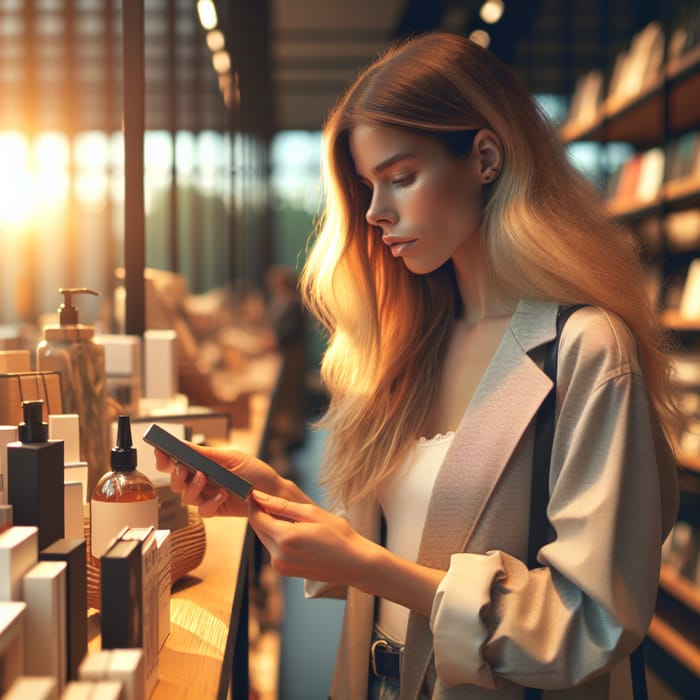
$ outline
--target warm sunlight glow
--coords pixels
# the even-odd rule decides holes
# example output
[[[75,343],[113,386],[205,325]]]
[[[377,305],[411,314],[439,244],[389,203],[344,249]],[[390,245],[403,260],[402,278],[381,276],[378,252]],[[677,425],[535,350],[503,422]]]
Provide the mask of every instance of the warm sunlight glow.
[[[4,229],[9,226],[18,226],[22,224],[29,218],[32,208],[32,179],[29,169],[30,156],[28,143],[23,135],[15,132],[0,133],[0,150],[3,154],[0,164],[0,227]]]
[[[214,29],[217,25],[218,21],[216,9],[213,0],[198,0],[197,5],[197,9],[200,22],[202,26],[205,30],[209,30]]]

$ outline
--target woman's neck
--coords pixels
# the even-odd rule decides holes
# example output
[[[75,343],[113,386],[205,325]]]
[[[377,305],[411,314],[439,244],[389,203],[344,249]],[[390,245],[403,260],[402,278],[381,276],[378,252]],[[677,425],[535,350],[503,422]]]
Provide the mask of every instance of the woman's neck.
[[[518,300],[511,298],[502,292],[497,283],[490,264],[483,248],[481,235],[474,235],[471,240],[468,249],[463,249],[453,259],[458,288],[461,296],[464,311],[462,321],[466,327],[476,326],[480,321],[511,316],[515,310]]]

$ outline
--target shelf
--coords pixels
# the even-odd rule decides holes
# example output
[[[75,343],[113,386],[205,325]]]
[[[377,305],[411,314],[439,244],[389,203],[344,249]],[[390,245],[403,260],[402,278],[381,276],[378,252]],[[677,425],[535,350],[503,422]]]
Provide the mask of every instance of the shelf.
[[[615,218],[629,220],[647,218],[654,215],[661,215],[663,211],[663,201],[658,197],[650,201],[642,201],[636,198],[618,199],[610,200],[607,204],[608,210]]]
[[[663,200],[671,207],[675,209],[700,204],[700,177],[696,176],[691,176],[666,182],[662,187],[661,196]]]
[[[632,142],[639,146],[653,145],[664,139],[664,102],[667,98],[668,131],[672,133],[687,131],[700,125],[700,101],[697,97],[700,92],[700,45],[667,65],[662,75],[638,95],[621,100],[613,95],[606,98],[602,104],[594,121],[586,124],[563,124],[560,130],[560,138],[566,143],[583,140]]]
[[[661,647],[670,655],[691,671],[697,676],[700,676],[700,648],[679,631],[675,625],[670,624],[658,615],[654,615],[648,633],[649,637]]]
[[[695,612],[700,614],[700,586],[690,581],[687,577],[683,576],[669,566],[662,565],[660,575],[660,585],[669,593]]]

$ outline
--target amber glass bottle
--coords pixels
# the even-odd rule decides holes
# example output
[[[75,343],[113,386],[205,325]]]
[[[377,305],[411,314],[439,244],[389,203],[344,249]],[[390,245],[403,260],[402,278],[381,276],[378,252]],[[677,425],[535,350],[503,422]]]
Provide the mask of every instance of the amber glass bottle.
[[[155,487],[148,477],[136,470],[137,462],[137,452],[132,443],[130,420],[127,415],[120,415],[118,423],[117,445],[111,451],[111,471],[103,475],[96,484],[91,499],[90,529],[91,533],[91,550],[94,557],[99,558],[108,548],[110,543],[124,527],[158,527],[158,501]]]

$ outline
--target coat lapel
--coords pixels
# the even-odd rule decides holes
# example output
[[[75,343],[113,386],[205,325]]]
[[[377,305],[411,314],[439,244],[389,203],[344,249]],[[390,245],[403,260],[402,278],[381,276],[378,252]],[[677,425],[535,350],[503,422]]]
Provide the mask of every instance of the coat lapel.
[[[418,558],[419,563],[444,570],[448,570],[451,554],[468,550],[469,542],[514,450],[553,384],[527,353],[555,337],[557,304],[528,301],[521,301],[510,325],[482,379],[447,453],[435,484],[427,517]],[[427,618],[412,614],[409,621],[401,698],[417,697],[432,654],[432,642]]]

